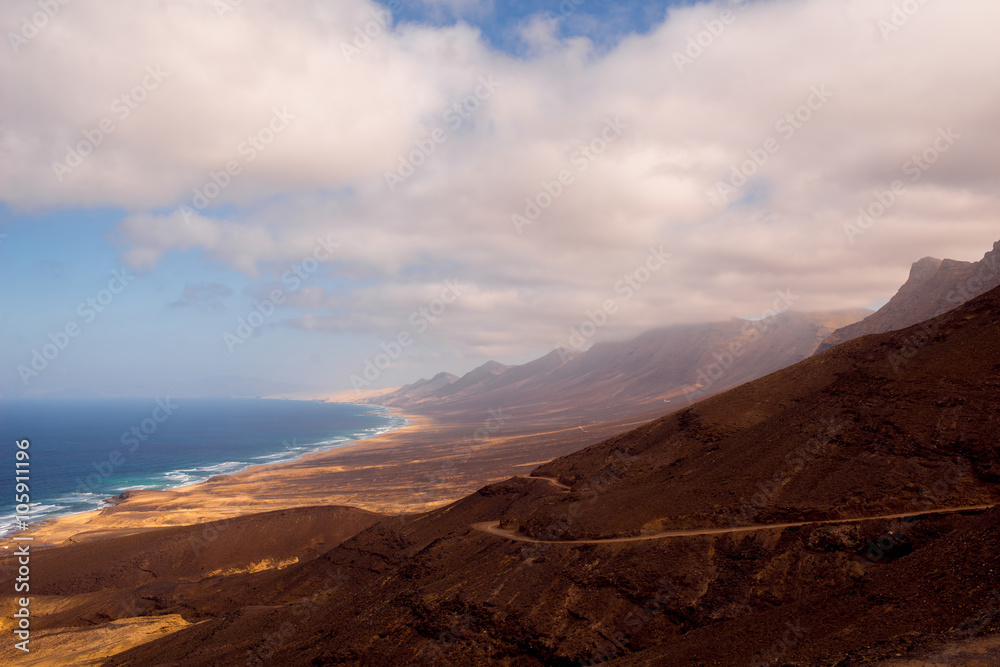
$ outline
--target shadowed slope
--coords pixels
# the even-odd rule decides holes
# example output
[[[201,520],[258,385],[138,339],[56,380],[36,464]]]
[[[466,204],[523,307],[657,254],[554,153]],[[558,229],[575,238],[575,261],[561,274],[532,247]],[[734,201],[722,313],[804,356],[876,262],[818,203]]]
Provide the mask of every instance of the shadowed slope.
[[[515,478],[489,486],[445,508],[410,519],[382,521],[315,560],[253,577],[253,584],[224,588],[231,611],[115,657],[111,665],[231,665],[264,662],[288,665],[581,665],[616,659],[622,664],[771,664],[780,659],[799,665],[852,664],[949,641],[990,605],[999,565],[1000,511],[831,526],[806,526],[611,544],[524,544],[470,528],[481,521],[555,538],[642,532],[668,525],[760,523],[782,516],[836,518],[884,509],[903,512],[997,501],[1000,491],[994,406],[1000,401],[1000,289],[914,330],[866,337],[535,470],[572,487],[568,492],[546,479]],[[777,657],[769,654],[790,624],[799,632]],[[211,599],[188,596],[186,606],[211,610]],[[990,617],[976,632],[1000,631],[1000,618]],[[331,587],[330,571],[343,579]]]
[[[153,581],[196,581],[214,575],[259,569],[313,557],[326,551],[378,521],[381,515],[353,508],[332,506],[293,509],[241,516],[233,519],[193,525],[150,530],[122,537],[113,537],[33,551],[31,558],[33,579],[31,591],[38,595],[73,595],[115,588],[126,588]],[[11,559],[3,559],[3,566]]]
[[[959,468],[953,486],[934,500],[942,504],[963,498],[975,504],[989,503],[1000,477],[996,435],[1000,427],[995,408],[1000,392],[1000,290],[995,290],[961,308],[912,329],[858,339],[630,432],[539,467],[536,474],[556,477],[582,491],[601,484],[605,510],[588,512],[571,530],[575,537],[594,537],[673,528],[795,518],[822,519],[912,510],[921,493],[949,469]],[[529,534],[540,531],[573,500],[567,496],[524,522]],[[630,506],[627,515],[613,509]]]

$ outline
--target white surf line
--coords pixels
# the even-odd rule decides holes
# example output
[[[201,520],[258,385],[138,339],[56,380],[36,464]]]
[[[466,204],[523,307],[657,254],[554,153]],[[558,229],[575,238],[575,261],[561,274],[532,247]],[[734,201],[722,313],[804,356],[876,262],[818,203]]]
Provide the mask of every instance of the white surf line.
[[[739,527],[695,529],[668,531],[647,535],[627,537],[574,540],[546,540],[529,537],[512,530],[499,528],[500,521],[479,522],[471,525],[472,529],[514,541],[531,543],[572,545],[577,544],[601,544],[646,541],[666,538],[751,532],[815,525],[854,523],[879,520],[897,519],[929,515],[991,509],[999,505],[994,504],[922,511],[860,518],[837,519]]]

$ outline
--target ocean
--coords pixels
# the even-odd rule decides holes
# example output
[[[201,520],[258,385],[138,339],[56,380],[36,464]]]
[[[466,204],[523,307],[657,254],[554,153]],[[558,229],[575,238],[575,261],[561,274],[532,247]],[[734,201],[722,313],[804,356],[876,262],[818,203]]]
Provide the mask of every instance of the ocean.
[[[215,475],[234,473],[253,465],[289,462],[309,453],[345,446],[404,426],[406,420],[379,406],[257,399],[48,399],[44,400],[0,400],[0,433],[3,443],[0,466],[0,535],[14,531],[17,441],[29,440],[30,523],[107,506],[103,500],[131,489],[166,489],[203,481]]]

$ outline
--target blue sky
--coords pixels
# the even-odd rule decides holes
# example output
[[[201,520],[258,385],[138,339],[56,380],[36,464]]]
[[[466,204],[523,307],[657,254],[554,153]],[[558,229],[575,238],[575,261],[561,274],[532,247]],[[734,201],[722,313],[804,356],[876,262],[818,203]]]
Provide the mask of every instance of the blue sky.
[[[249,340],[230,353],[222,337],[254,310],[257,281],[195,253],[171,252],[154,271],[135,271],[123,262],[115,231],[126,211],[70,209],[40,216],[10,215],[3,227],[7,236],[0,247],[0,281],[13,287],[4,296],[0,318],[9,324],[4,331],[4,350],[21,353],[5,355],[5,362],[31,367],[32,353],[51,343],[50,334],[58,335],[72,322],[81,330],[37,376],[31,374],[26,385],[20,373],[15,373],[17,384],[43,392],[96,393],[116,396],[214,393],[227,391],[235,378],[267,380],[252,387],[270,386],[271,391],[323,390],[323,384],[315,380],[324,373],[339,374],[345,353],[366,348],[362,339],[347,333],[337,337],[337,349],[331,350],[329,340],[300,331],[284,330],[273,336],[277,325],[274,317]],[[129,281],[106,307],[98,312],[86,303],[105,290],[117,271]],[[334,284],[335,279],[318,274],[313,279],[318,284]]]
[[[340,333],[332,351],[330,339],[287,329],[272,337],[273,320],[250,341],[230,353],[221,338],[234,328],[232,320],[253,311],[255,280],[195,253],[170,253],[153,273],[144,271],[100,316],[87,324],[76,308],[101,290],[115,271],[125,268],[114,230],[130,211],[115,208],[92,210],[72,206],[47,213],[25,211],[14,214],[5,204],[2,210],[3,230],[9,237],[0,247],[0,280],[19,289],[9,291],[0,306],[3,321],[18,323],[4,331],[4,349],[21,353],[5,355],[5,365],[31,366],[32,353],[50,342],[49,334],[60,332],[70,322],[80,322],[82,331],[38,376],[17,374],[17,382],[6,381],[0,391],[8,395],[40,392],[93,392],[120,395],[197,392],[200,385],[208,392],[225,391],[226,384],[217,378],[261,378],[273,383],[275,390],[327,390],[321,374],[342,375],[345,360],[371,346],[364,336]],[[409,3],[394,15],[397,21],[444,27],[460,21],[477,27],[492,47],[520,57],[526,50],[517,30],[538,15],[557,22],[562,37],[588,37],[599,48],[609,48],[626,35],[647,32],[662,20],[668,2],[566,3],[500,2],[462,9]],[[212,296],[211,300],[190,302],[184,298],[185,291]],[[317,274],[314,283],[332,285],[337,279]],[[533,358],[532,350],[517,360]],[[405,3],[381,3],[389,8]]]
[[[910,263],[926,255],[975,261],[997,240],[998,97],[983,85],[1000,51],[987,27],[1000,9],[984,0],[929,6],[886,33],[892,0],[805,0],[595,3],[546,3],[431,0],[404,3],[390,28],[372,27],[372,0],[266,2],[250,0],[226,12],[180,0],[130,3],[126,8],[73,2],[29,37],[10,38],[37,9],[32,0],[12,0],[0,12],[9,39],[0,57],[0,86],[12,93],[0,110],[0,396],[88,393],[133,396],[321,393],[401,384],[445,370],[460,374],[490,359],[519,364],[567,343],[570,331],[609,298],[622,299],[620,311],[590,341],[624,339],[653,327],[759,314],[781,289],[794,291],[801,311],[882,304],[905,279]],[[916,156],[933,149],[939,154],[887,211],[857,235],[848,231]],[[672,258],[626,300],[615,287],[657,251]],[[57,167],[92,137],[97,144],[69,171]],[[798,113],[804,120],[791,138],[778,131],[780,119]],[[365,380],[365,366],[391,351],[391,365]],[[737,180],[731,199],[721,204],[711,193]],[[770,139],[778,141],[760,165],[749,162]],[[135,278],[112,294],[114,274]],[[90,316],[88,298],[108,301]],[[67,325],[80,330],[59,349]],[[195,196],[216,188],[206,207]],[[948,132],[959,137],[946,145],[936,139]]]
[[[663,22],[668,7],[694,4],[689,0],[644,2],[639,0],[609,3],[592,0],[549,0],[541,2],[518,1],[508,2],[398,2],[381,2],[386,7],[400,7],[394,14],[397,21],[422,23],[440,26],[452,24],[457,21],[464,21],[481,30],[486,41],[494,48],[519,56],[524,55],[526,46],[519,29],[531,21],[540,18],[558,23],[558,36],[563,38],[586,37],[601,51],[614,47],[623,37],[634,34],[645,34]]]

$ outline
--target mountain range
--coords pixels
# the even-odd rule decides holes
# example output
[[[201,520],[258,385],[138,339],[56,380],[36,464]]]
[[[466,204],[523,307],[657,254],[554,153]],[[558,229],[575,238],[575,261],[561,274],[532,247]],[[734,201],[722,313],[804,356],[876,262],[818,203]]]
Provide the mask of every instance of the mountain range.
[[[995,287],[1000,286],[1000,240],[978,263],[927,257],[913,264],[908,279],[893,298],[875,313],[865,308],[808,314],[787,310],[757,321],[734,318],[726,322],[672,326],[648,331],[629,341],[597,343],[585,351],[558,349],[525,365],[509,366],[491,361],[460,377],[444,372],[366,401],[440,416],[507,405],[513,413],[531,413],[533,407],[545,405],[544,418],[558,424],[607,421],[641,414],[660,408],[676,408],[754,380],[857,337],[902,329],[940,315]]]
[[[123,632],[134,647],[104,659],[106,665],[591,665],[992,665],[1000,655],[1000,419],[1000,287],[943,314],[903,330],[863,336],[618,435],[488,486],[441,508],[415,515],[375,516],[347,508],[308,508],[198,526],[152,531],[45,549],[32,559],[32,593],[39,596],[32,628],[72,650],[74,633]],[[453,394],[452,401],[517,369],[491,365]],[[441,377],[430,394],[459,381]],[[447,394],[427,399],[446,405]]]
[[[872,311],[856,309],[836,312],[808,313],[785,311],[760,320],[731,319],[725,322],[673,326],[652,330],[625,342],[598,342],[585,351],[558,349],[525,365],[509,366],[491,361],[460,377],[445,373],[403,387],[394,392],[371,398],[371,402],[437,415],[502,406],[517,414],[537,412],[536,406],[544,406],[544,419],[553,423],[609,420],[642,413],[654,409],[678,407],[768,374],[809,357],[830,333],[842,326],[859,321]]]

